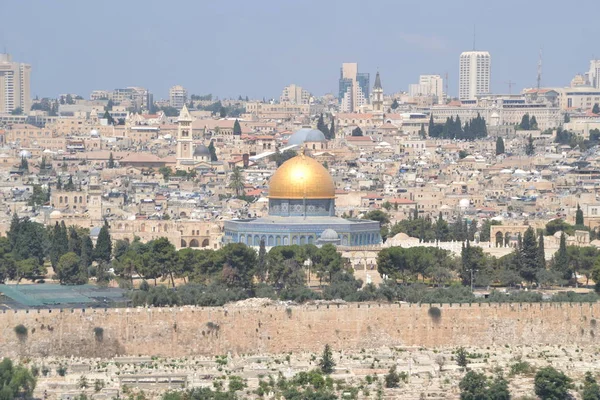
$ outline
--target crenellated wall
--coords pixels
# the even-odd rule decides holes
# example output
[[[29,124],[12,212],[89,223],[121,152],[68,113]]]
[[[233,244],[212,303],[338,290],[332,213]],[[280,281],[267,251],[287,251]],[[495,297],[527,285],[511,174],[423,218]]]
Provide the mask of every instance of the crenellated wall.
[[[111,357],[119,354],[135,356],[146,355],[177,357],[188,355],[251,354],[307,351],[319,352],[327,342],[336,349],[376,348],[382,346],[413,346],[436,347],[535,344],[557,345],[567,343],[585,345],[600,344],[600,304],[559,303],[434,305],[434,310],[428,305],[351,303],[342,305],[274,306],[248,308],[236,307],[199,308],[195,307],[134,309],[85,309],[10,311],[0,312],[0,356],[62,356]],[[27,337],[18,337],[14,328],[21,323],[28,329]]]

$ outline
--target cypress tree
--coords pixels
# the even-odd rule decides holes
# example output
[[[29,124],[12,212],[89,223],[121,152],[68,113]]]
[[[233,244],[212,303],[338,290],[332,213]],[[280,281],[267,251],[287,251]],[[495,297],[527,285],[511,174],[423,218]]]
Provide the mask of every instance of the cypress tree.
[[[56,222],[52,230],[50,247],[49,254],[50,262],[54,269],[57,265],[60,257],[68,252],[68,240],[67,236],[66,227],[63,231],[61,224]],[[62,224],[64,225],[64,221]]]
[[[539,269],[539,257],[535,233],[532,227],[529,227],[523,236],[521,248],[521,276],[529,282],[533,282]]]
[[[559,249],[554,258],[553,269],[560,274],[562,279],[570,280],[571,274],[569,266],[569,261],[566,244],[566,237],[564,232],[561,233]]]
[[[107,222],[106,221],[99,233],[95,249],[94,250],[94,259],[97,261],[101,261],[110,262],[112,251],[112,244],[110,236]]]
[[[577,208],[575,222],[576,225],[583,226],[584,224],[584,216],[579,204],[577,204]]]
[[[81,239],[75,227],[71,225],[68,229],[68,252],[72,252],[76,254],[77,256],[81,256]]]
[[[87,268],[92,265],[93,251],[93,244],[91,239],[89,235],[85,235],[82,240],[81,251],[81,256],[80,258],[82,266]]]
[[[433,137],[434,135],[434,131],[435,127],[433,118],[433,114],[431,112],[430,116],[428,128],[428,135],[429,137]]]
[[[114,153],[110,152],[107,166],[110,170],[111,169],[115,167],[115,164],[113,154]]]
[[[538,269],[541,270],[547,269],[546,268],[545,251],[543,231],[540,231],[538,239],[537,256]]]
[[[219,160],[218,159],[216,153],[216,149],[214,145],[214,141],[212,139],[209,144],[208,149],[210,153],[211,162],[215,162]]]
[[[592,113],[596,114],[600,114],[600,105],[597,103],[595,103],[592,109]]]
[[[534,155],[535,152],[535,148],[533,140],[531,133],[528,138],[525,151],[527,156],[528,154],[529,156]]]
[[[530,128],[530,130],[537,130],[538,128],[537,120],[536,119],[535,115],[531,116],[529,124]]]
[[[238,120],[236,119],[234,123],[233,132],[234,135],[238,135],[238,136],[242,134],[242,131],[241,126]]]
[[[331,123],[329,130],[329,139],[331,139],[331,140],[335,138],[335,128],[334,119],[332,116]]]
[[[519,125],[520,129],[523,130],[530,130],[530,118],[528,113],[527,113],[523,115],[521,122]]]
[[[496,155],[500,155],[505,153],[505,149],[504,142],[502,137],[498,137],[496,141]]]

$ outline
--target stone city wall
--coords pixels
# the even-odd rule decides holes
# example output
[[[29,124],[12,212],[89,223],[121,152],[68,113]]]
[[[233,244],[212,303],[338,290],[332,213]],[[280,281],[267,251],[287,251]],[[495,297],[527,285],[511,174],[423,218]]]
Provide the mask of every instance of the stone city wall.
[[[433,305],[383,304],[350,303],[339,305],[236,307],[197,308],[193,307],[173,308],[30,310],[0,312],[0,356],[22,357],[59,356],[110,357],[117,355],[181,357],[189,355],[210,356],[225,354],[252,354],[308,351],[319,353],[327,342],[337,350],[348,349],[377,348],[383,346],[416,346],[433,347],[547,344],[599,345],[600,330],[596,322],[600,317],[600,303],[593,304],[565,303]],[[22,323],[27,329],[27,334],[17,335],[15,328]]]

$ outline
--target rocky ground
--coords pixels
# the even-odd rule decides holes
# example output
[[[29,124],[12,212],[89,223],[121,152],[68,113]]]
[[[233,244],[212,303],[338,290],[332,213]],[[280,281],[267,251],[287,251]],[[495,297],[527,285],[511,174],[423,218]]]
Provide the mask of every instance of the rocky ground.
[[[260,379],[267,380],[271,376],[276,379],[280,373],[287,377],[316,367],[321,354],[307,353],[296,354],[260,355],[233,357],[227,354],[214,358],[189,358],[173,359],[153,358],[144,356],[115,358],[110,360],[69,358],[28,359],[22,361],[39,369],[39,377],[35,395],[40,398],[57,399],[73,398],[84,392],[89,398],[112,399],[132,389],[143,390],[147,398],[158,398],[162,392],[171,388],[222,385],[226,390],[230,376],[240,376],[248,386],[238,393],[242,399],[258,398],[253,392],[257,387]],[[334,352],[336,367],[332,378],[341,380],[360,388],[358,399],[459,399],[458,384],[465,372],[455,362],[455,348],[441,349],[409,348],[361,349],[356,352]],[[533,376],[537,368],[550,365],[568,374],[579,389],[585,372],[591,371],[595,374],[600,372],[600,349],[565,345],[560,347],[542,346],[528,347],[518,346],[469,348],[468,368],[484,372],[491,376],[501,372],[509,381],[513,399],[533,398]],[[383,378],[393,364],[397,366],[397,371],[406,373],[409,379],[397,389],[387,389],[383,387]],[[514,365],[525,360],[533,369],[529,371],[514,373]],[[579,399],[579,394],[574,389],[573,394]]]

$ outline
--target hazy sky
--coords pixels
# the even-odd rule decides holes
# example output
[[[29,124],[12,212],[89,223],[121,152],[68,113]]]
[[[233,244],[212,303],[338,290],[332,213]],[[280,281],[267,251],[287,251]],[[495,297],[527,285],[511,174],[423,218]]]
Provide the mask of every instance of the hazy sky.
[[[587,71],[593,54],[600,57],[600,2],[596,0],[569,1],[547,0],[408,1],[300,0],[193,1],[113,0],[92,1],[82,0],[0,0],[0,51],[6,48],[15,60],[32,64],[32,95],[55,96],[61,93],[78,93],[87,98],[92,90],[132,86],[147,87],[158,99],[167,97],[169,87],[179,83],[195,94],[211,93],[222,96],[278,97],[285,84],[297,83],[317,95],[336,91],[342,62],[359,62],[359,71],[371,73],[371,86],[378,68],[386,94],[405,89],[422,74],[448,74],[450,95],[456,94],[459,52],[472,49],[474,23],[476,27],[476,48],[492,54],[492,91],[507,93],[507,80],[516,82],[512,92],[535,85],[539,47],[543,48],[543,86],[567,86],[575,73]]]

